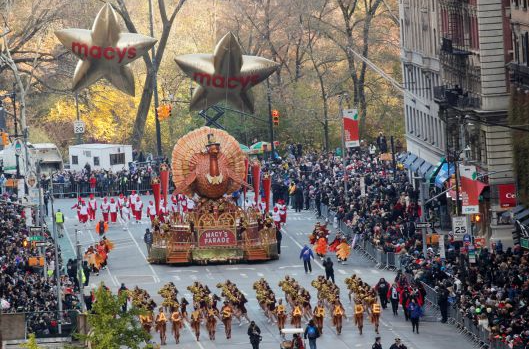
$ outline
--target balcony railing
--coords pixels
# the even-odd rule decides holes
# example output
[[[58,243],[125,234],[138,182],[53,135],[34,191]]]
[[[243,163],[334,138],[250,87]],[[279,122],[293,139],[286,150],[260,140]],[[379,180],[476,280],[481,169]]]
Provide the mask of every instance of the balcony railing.
[[[438,104],[443,104],[447,107],[450,107],[460,109],[479,109],[481,106],[481,100],[479,97],[471,95],[468,92],[464,93],[462,89],[457,87],[439,86],[434,87],[434,99]]]
[[[512,62],[507,64],[508,70],[509,68],[510,81],[515,84],[521,86],[529,87],[529,67],[521,63]]]

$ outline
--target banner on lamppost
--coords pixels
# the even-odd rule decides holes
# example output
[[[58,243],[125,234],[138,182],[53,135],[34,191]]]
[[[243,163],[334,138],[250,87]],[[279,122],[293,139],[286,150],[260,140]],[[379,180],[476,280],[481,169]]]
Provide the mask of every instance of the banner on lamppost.
[[[514,183],[510,183],[512,184],[502,184],[498,185],[500,207],[503,208],[511,208],[516,206],[516,187]]]
[[[486,185],[483,183],[477,180],[477,172],[475,166],[461,165],[459,167],[461,188],[460,193],[462,201],[462,214],[474,214],[479,213],[479,196],[481,192]]]
[[[359,132],[359,126],[358,122],[359,118],[357,109],[344,109],[343,112],[343,123],[345,142],[345,147],[347,148],[356,147],[360,147]]]

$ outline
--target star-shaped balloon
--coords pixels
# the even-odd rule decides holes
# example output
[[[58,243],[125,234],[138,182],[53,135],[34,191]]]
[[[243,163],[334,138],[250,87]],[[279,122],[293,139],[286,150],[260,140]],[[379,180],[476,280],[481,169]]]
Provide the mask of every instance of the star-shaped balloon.
[[[64,46],[80,59],[76,67],[73,80],[72,90],[77,91],[93,84],[101,78],[105,78],[118,89],[130,95],[134,95],[135,91],[134,77],[131,69],[126,65],[145,54],[158,40],[144,35],[120,31],[117,15],[111,5],[107,3],[99,12],[92,26],[92,30],[78,29],[65,29],[54,32]]]
[[[269,76],[276,71],[279,65],[275,62],[261,57],[242,55],[242,50],[236,38],[232,33],[228,33],[218,43],[213,54],[191,54],[178,56],[175,60],[179,67],[199,85],[192,97],[190,104],[190,110],[204,110],[221,101],[226,101],[240,110],[254,112],[254,103],[250,88],[265,80]]]

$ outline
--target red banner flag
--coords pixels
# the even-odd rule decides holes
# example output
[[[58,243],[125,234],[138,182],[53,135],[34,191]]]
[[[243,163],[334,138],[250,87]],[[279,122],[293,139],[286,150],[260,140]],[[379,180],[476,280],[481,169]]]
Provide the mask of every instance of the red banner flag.
[[[163,194],[164,204],[164,206],[167,206],[168,189],[169,179],[169,166],[164,163],[160,165],[160,172],[161,190]],[[157,205],[159,205],[159,197],[157,200]]]
[[[460,193],[462,201],[462,214],[474,214],[479,213],[479,196],[483,190],[487,185],[477,180],[477,175],[476,166],[459,165],[460,177]]]
[[[245,162],[245,166],[244,181],[247,182],[248,182],[248,177],[249,161],[248,157],[245,157],[244,162]],[[245,186],[243,186],[243,198],[244,202],[243,206],[246,207],[245,205],[246,201],[247,187]]]
[[[257,205],[259,202],[260,179],[260,164],[257,160],[252,163],[251,169],[252,173],[252,183],[254,190],[255,195],[254,200]]]
[[[262,182],[263,187],[265,202],[266,205],[265,212],[269,212],[270,197],[271,189],[271,178],[268,172],[264,172]]]
[[[499,195],[500,207],[505,208],[510,208],[515,207],[517,202],[516,197],[516,187],[514,183],[510,184],[502,184],[498,185],[499,193]]]
[[[156,213],[159,214],[160,206],[160,195],[161,197],[160,190],[160,180],[158,177],[154,177],[151,181],[151,188],[153,193],[155,204]]]
[[[346,148],[356,147],[360,147],[359,132],[359,124],[358,109],[344,109],[343,112],[343,123],[345,143]]]

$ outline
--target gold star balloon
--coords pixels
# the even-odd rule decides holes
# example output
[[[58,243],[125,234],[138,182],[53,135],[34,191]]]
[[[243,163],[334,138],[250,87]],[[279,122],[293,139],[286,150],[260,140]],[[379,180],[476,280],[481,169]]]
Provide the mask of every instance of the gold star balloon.
[[[121,32],[119,27],[117,15],[111,5],[106,3],[97,15],[91,30],[79,29],[63,29],[54,33],[65,47],[80,59],[76,67],[73,80],[72,90],[77,91],[93,84],[101,78],[105,78],[118,89],[133,96],[135,92],[134,76],[127,64],[142,56],[158,41],[154,38],[135,33]]]
[[[240,110],[244,110],[254,113],[254,107],[253,98],[249,89],[262,82],[275,71],[279,66],[276,62],[257,56],[242,55],[242,50],[236,38],[232,33],[227,33],[218,43],[213,54],[189,54],[176,57],[175,61],[182,71],[200,85],[195,91],[190,102],[190,110],[204,110],[221,101],[226,101]]]

